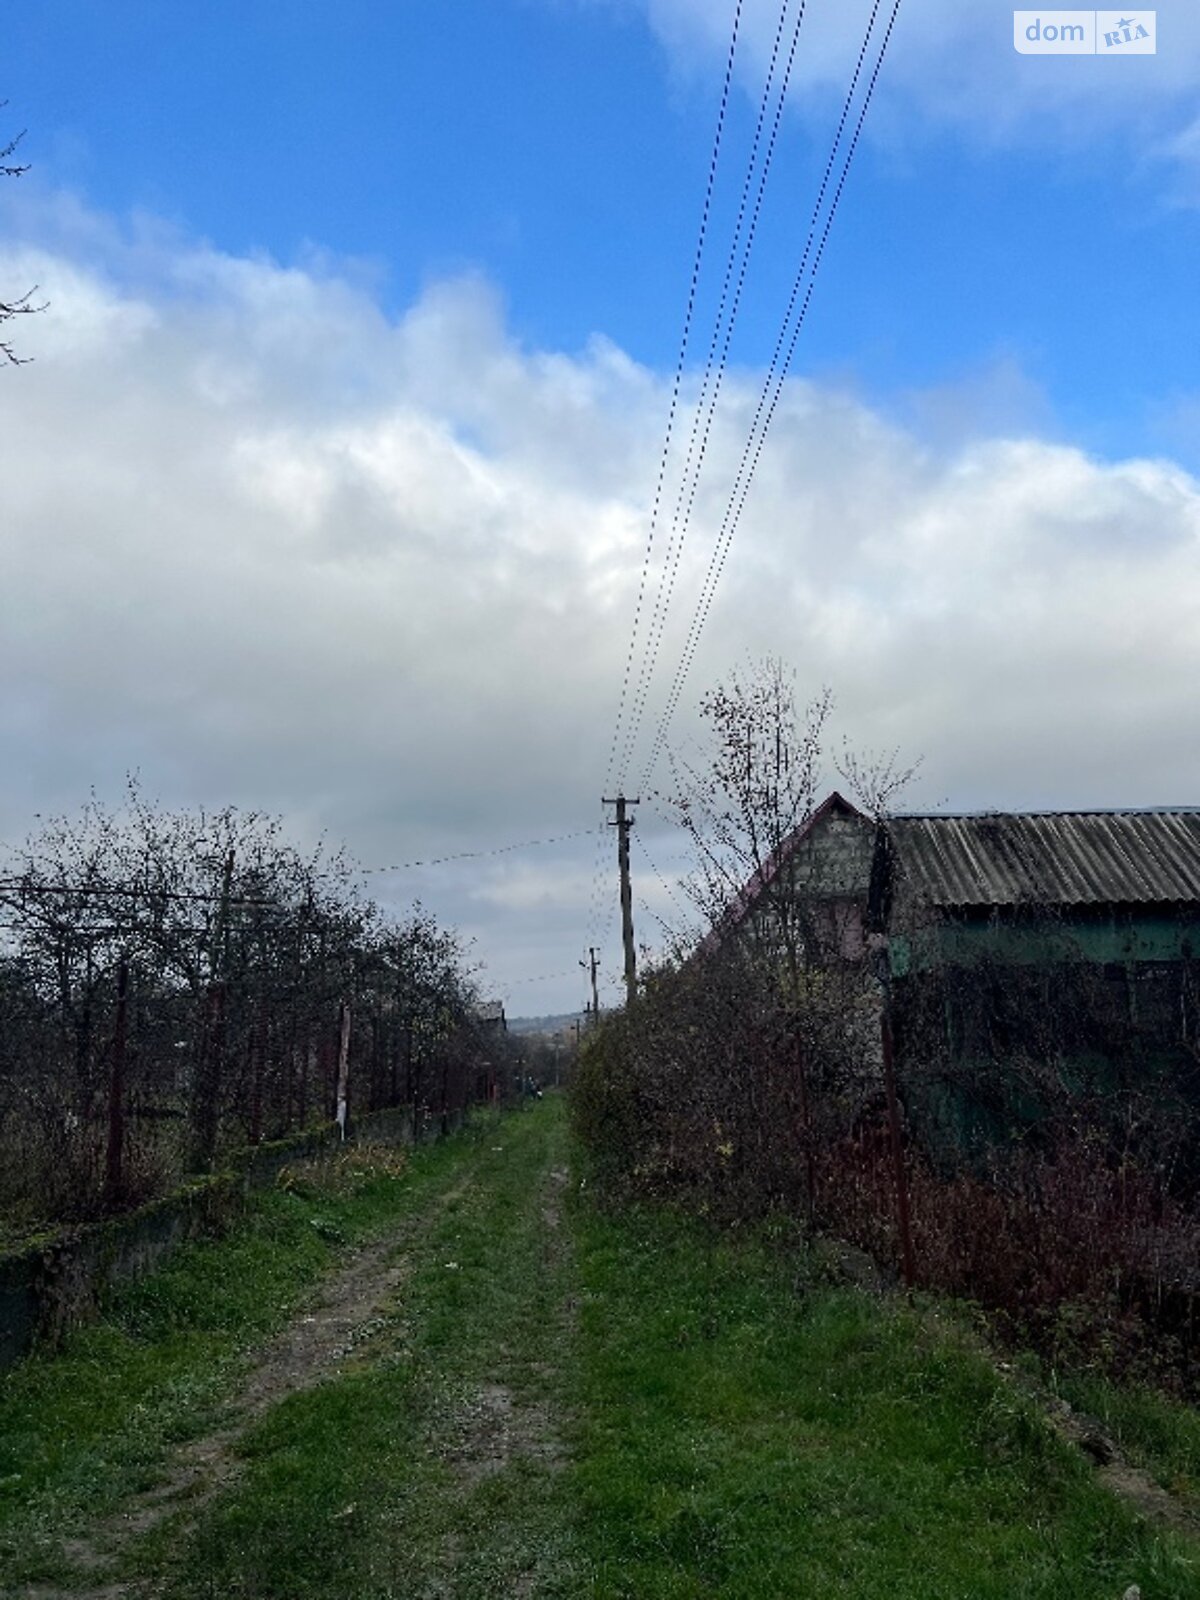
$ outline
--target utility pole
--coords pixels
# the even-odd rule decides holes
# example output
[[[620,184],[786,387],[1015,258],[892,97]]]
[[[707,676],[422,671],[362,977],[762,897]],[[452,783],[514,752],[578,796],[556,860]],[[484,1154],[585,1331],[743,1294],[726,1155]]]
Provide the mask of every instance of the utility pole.
[[[616,806],[616,821],[608,824],[618,829],[618,857],[624,952],[624,970],[628,1005],[632,1006],[636,1000],[636,966],[632,910],[632,895],[630,873],[629,832],[635,821],[627,815],[627,806],[641,803],[637,798],[629,802],[623,795],[612,799],[602,799],[602,804]]]
[[[106,1164],[106,1201],[114,1206],[121,1200],[124,1183],[125,1110],[124,1106],[129,975],[128,956],[123,952],[118,960],[117,975],[116,1017],[113,1039],[109,1094],[108,1138]]]
[[[591,1009],[592,1026],[598,1025],[600,1010],[597,983],[598,957],[595,947],[589,947],[589,962],[580,961],[579,965],[587,971],[590,965],[590,975],[593,999]]]
[[[225,985],[224,974],[227,964],[231,893],[236,854],[231,846],[224,864],[220,897],[213,925],[209,954],[209,979],[205,999],[198,1058],[194,1066],[192,1098],[192,1166],[197,1171],[211,1170],[219,1133],[221,1081],[223,1070]]]
[[[340,1131],[341,1140],[346,1140],[348,1109],[349,1054],[351,1026],[351,1009],[348,1001],[342,999],[339,1010],[339,1042],[337,1066],[336,1105],[335,1121]]]

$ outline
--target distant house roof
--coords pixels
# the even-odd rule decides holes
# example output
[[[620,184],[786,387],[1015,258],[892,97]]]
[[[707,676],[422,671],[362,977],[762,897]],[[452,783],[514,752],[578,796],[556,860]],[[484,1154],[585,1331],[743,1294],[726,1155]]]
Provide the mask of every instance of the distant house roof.
[[[472,1009],[472,1015],[475,1021],[486,1023],[505,1023],[504,1002],[499,1000],[478,1002]]]
[[[898,816],[887,822],[888,846],[903,895],[942,907],[1175,903],[1200,900],[1200,810],[1153,810],[1111,812]]]

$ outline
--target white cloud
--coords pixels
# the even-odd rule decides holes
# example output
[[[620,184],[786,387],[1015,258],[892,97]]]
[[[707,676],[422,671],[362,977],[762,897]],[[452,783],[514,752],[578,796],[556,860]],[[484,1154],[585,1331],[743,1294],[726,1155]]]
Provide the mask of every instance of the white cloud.
[[[1177,166],[1183,183],[1195,184],[1197,142],[1185,132],[1194,113],[1194,87],[1200,68],[1200,11],[1191,0],[1158,0],[1157,55],[1135,59],[1021,56],[1013,45],[1013,6],[1002,0],[909,0],[900,8],[868,134],[898,149],[932,129],[965,130],[982,140],[1063,150],[1078,158],[1111,133],[1130,141],[1135,154]],[[822,126],[845,92],[874,0],[808,0],[793,77],[795,106]],[[727,55],[733,11],[730,0],[638,0],[679,73],[710,75]],[[739,80],[757,99],[765,74],[779,18],[779,0],[744,0]],[[892,9],[891,0],[882,0],[876,39]]]
[[[335,271],[237,259],[146,229],[129,239],[77,210],[69,229],[29,216],[25,240],[0,257],[0,283],[39,281],[52,309],[16,330],[34,365],[0,374],[5,629],[0,637],[0,751],[6,776],[0,837],[20,836],[34,811],[76,806],[92,784],[112,795],[129,767],[168,802],[234,800],[284,812],[298,829],[328,828],[370,863],[404,860],[558,833],[596,822],[666,408],[667,384],[600,339],[576,357],[520,347],[490,286],[472,278],[435,285],[396,322]],[[1200,661],[1200,484],[1170,461],[1101,461],[1026,433],[913,433],[848,395],[796,381],[787,388],[690,682],[697,691],[750,651],[792,659],[805,686],[834,685],[842,726],[861,743],[926,755],[921,801],[975,806],[1184,802],[1200,792],[1200,757],[1189,734]],[[474,936],[500,982],[571,967],[584,937],[595,843],[584,839],[545,856],[503,857],[379,879],[390,895],[416,895]],[[758,389],[756,375],[730,377],[661,660],[676,661]],[[531,1012],[573,1001],[575,984],[513,991]],[[641,891],[664,919],[674,914],[651,877]],[[656,860],[674,849],[642,812]],[[693,737],[689,695],[675,734]]]

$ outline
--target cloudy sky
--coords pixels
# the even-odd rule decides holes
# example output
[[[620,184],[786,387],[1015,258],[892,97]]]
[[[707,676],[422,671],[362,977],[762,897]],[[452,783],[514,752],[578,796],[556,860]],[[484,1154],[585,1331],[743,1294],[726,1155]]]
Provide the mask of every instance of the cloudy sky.
[[[6,328],[30,364],[0,370],[2,626],[0,839],[19,842],[36,812],[77,809],[91,788],[115,800],[129,770],[167,804],[234,802],[281,813],[301,840],[326,829],[372,868],[550,838],[557,844],[371,875],[373,892],[400,910],[416,897],[468,935],[512,1014],[573,1008],[584,994],[578,957],[599,942],[609,994],[619,967],[613,837],[599,833],[606,783],[666,783],[646,765],[723,528],[872,0],[808,0],[742,289],[723,379],[689,516],[678,500],[715,319],[780,14],[780,0],[744,0],[703,266],[639,628],[633,630],[736,0],[344,0],[335,13],[314,3],[38,0],[5,41],[0,133],[25,130],[26,176],[0,182],[0,297],[36,286],[47,311]],[[1010,9],[986,0],[904,0],[797,346],[666,742],[695,752],[697,695],[743,661],[772,651],[795,666],[802,689],[833,688],[838,741],[924,758],[910,807],[1083,807],[1200,802],[1196,699],[1200,675],[1200,9],[1188,0],[1158,6],[1158,54],[1128,59],[1018,55]],[[682,869],[679,839],[645,806],[635,860],[640,937],[655,945],[679,914],[661,883]],[[686,535],[641,719],[637,687],[675,533]],[[772,84],[779,88],[799,0],[790,0]],[[630,641],[634,686],[617,726]]]

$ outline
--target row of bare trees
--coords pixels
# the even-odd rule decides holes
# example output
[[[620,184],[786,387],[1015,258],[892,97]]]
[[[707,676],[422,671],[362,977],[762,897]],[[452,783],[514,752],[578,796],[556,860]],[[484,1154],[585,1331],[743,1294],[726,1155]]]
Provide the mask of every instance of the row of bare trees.
[[[442,1116],[503,1090],[510,1068],[501,1039],[486,1036],[472,1019],[475,994],[460,941],[417,907],[405,921],[391,921],[357,890],[355,868],[340,851],[301,852],[285,839],[278,819],[236,809],[169,811],[150,803],[133,783],[120,810],[92,801],[78,817],[49,820],[0,873],[0,1201],[9,1212],[44,1220],[127,1206],[163,1188],[182,1172],[207,1169],[230,1145],[260,1142],[334,1117],[340,1092],[354,1114],[407,1103],[419,1119]]]

